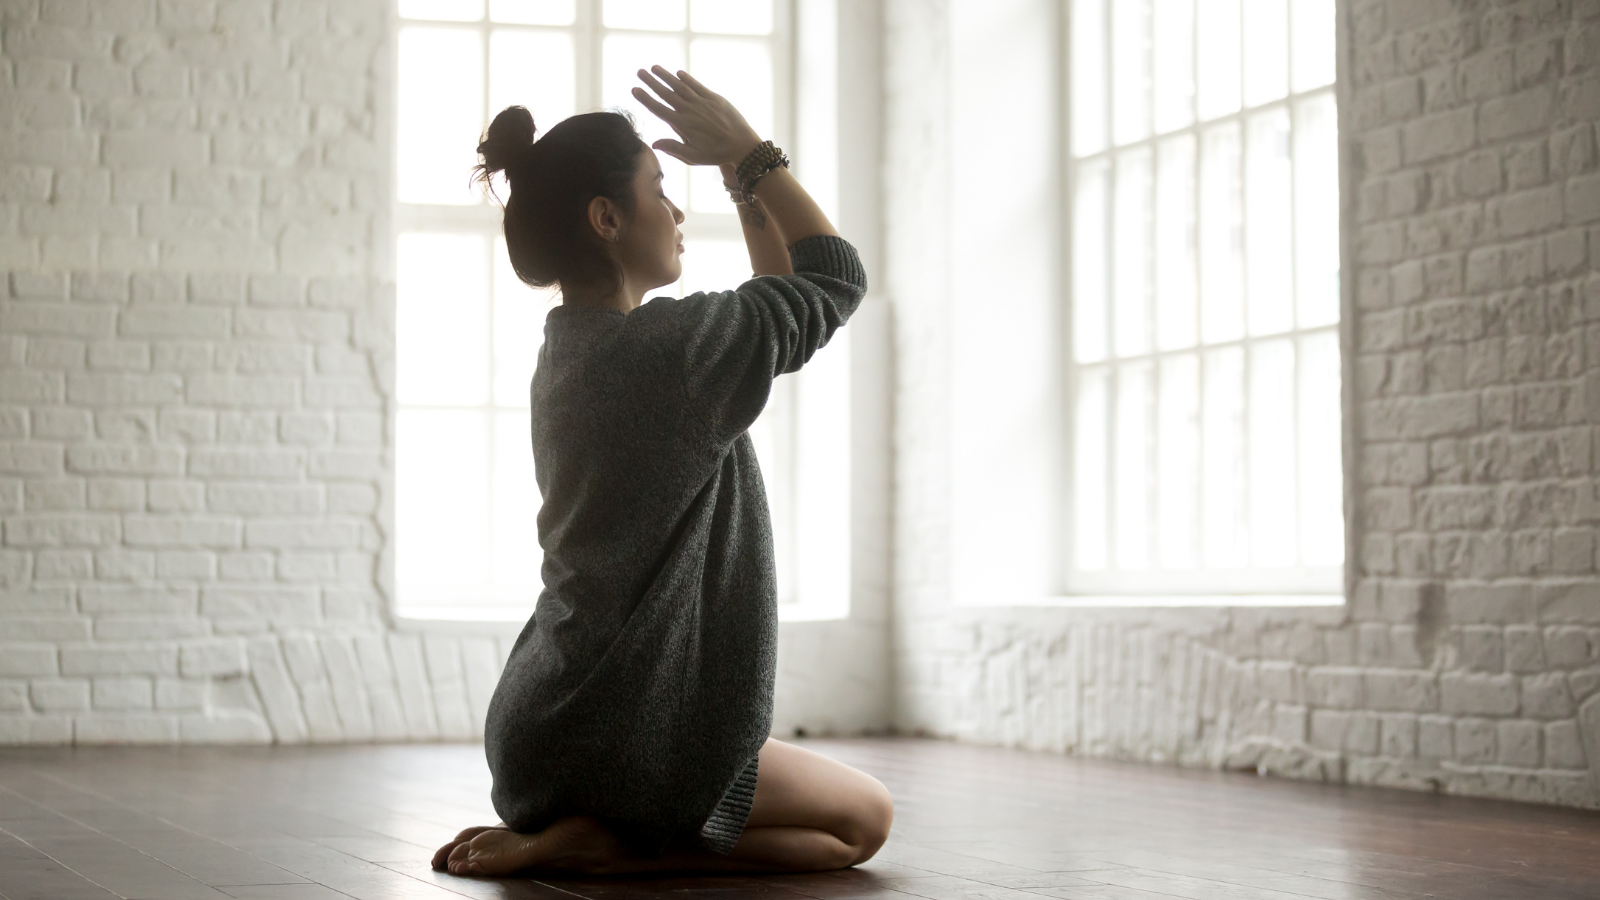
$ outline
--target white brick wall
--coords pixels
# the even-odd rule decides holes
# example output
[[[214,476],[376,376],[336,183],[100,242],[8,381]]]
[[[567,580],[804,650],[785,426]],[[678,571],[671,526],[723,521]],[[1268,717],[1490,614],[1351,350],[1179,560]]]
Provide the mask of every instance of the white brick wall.
[[[390,0],[0,0],[0,744],[149,741],[344,741],[471,738],[477,735],[515,626],[488,634],[394,632],[390,618],[393,331],[390,164]],[[881,671],[887,591],[873,586],[852,621],[785,624],[780,636],[778,731],[855,731],[884,725],[888,692]]]
[[[984,297],[950,296],[950,184],[968,176],[1005,184],[1004,153],[984,172],[951,172],[949,33],[952,7],[977,0],[889,0],[886,9],[887,282],[897,331],[896,718],[901,730],[1118,758],[1246,768],[1305,777],[1600,807],[1600,588],[1595,545],[1600,512],[1593,429],[1600,424],[1600,4],[1590,0],[1442,3],[1407,0],[1340,0],[1342,135],[1347,163],[1345,265],[1352,400],[1353,595],[1337,610],[1080,610],[952,605],[950,360],[957,313],[983,315]]]
[[[0,744],[149,741],[319,741],[474,737],[509,641],[503,637],[422,637],[390,632],[380,576],[390,450],[386,426],[392,293],[384,278],[389,160],[380,105],[388,102],[386,2],[331,3],[253,0],[22,0],[0,9],[0,392]]]

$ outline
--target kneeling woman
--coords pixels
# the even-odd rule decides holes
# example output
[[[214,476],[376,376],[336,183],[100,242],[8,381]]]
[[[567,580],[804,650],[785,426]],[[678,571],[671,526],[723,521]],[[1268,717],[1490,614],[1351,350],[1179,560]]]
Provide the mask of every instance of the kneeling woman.
[[[538,517],[544,591],[511,653],[488,712],[485,735],[494,806],[505,824],[465,830],[435,855],[434,866],[457,874],[498,875],[529,868],[586,872],[825,870],[870,859],[887,837],[894,808],[878,780],[813,752],[770,739],[777,619],[771,523],[748,429],[764,408],[775,376],[798,370],[852,314],[867,286],[859,258],[787,169],[787,160],[756,134],[732,105],[688,75],[656,68],[633,93],[680,136],[653,146],[691,165],[720,165],[739,206],[755,277],[731,291],[641,302],[646,292],[679,280],[683,213],[662,193],[660,164],[623,114],[600,112],[568,117],[535,142],[533,118],[520,106],[499,113],[480,147],[483,177],[504,170],[509,184],[503,227],[514,270],[529,285],[559,285],[564,303],[549,314],[531,390],[533,452],[543,504]]]

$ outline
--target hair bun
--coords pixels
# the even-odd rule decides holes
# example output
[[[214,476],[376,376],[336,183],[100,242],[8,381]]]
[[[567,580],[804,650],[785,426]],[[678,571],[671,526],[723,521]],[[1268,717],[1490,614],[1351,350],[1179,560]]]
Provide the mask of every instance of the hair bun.
[[[478,167],[484,180],[495,173],[505,171],[508,176],[527,163],[532,151],[536,130],[532,115],[525,107],[513,105],[504,109],[494,118],[476,149],[483,159],[483,164]]]

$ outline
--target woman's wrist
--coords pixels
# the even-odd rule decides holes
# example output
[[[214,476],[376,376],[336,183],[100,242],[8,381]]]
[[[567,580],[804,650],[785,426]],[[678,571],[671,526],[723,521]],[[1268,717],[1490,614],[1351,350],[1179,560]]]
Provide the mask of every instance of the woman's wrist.
[[[731,170],[735,169],[754,152],[762,146],[764,141],[752,131],[746,138],[736,142],[734,146],[742,148],[733,157],[721,164]]]

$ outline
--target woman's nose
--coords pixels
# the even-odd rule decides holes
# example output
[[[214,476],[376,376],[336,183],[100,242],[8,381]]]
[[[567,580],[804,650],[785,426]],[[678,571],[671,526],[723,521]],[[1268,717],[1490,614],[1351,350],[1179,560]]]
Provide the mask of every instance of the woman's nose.
[[[673,217],[676,224],[682,224],[685,220],[685,216],[681,209],[676,206],[676,204],[669,201],[669,203],[672,207]]]

